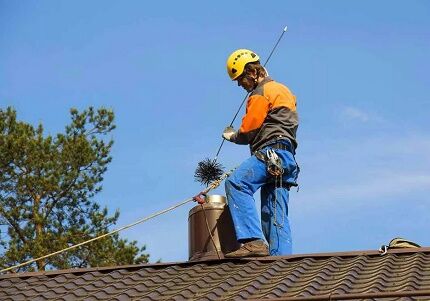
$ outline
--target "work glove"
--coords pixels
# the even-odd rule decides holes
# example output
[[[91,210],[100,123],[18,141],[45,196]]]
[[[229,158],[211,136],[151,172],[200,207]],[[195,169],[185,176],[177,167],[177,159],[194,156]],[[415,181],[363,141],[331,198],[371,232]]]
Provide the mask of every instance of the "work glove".
[[[232,137],[236,134],[236,132],[233,127],[229,126],[227,127],[226,127],[222,135],[223,138],[229,141],[231,141]]]

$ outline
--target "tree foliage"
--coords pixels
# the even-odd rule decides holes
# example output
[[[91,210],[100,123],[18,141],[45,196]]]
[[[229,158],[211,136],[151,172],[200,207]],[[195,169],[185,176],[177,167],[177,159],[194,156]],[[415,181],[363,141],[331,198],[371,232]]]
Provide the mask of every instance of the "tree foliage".
[[[17,119],[16,111],[10,107],[4,110],[0,108],[0,218],[1,230],[0,243],[2,247],[0,265],[6,267],[42,256],[109,232],[111,226],[115,224],[119,216],[118,210],[110,217],[106,208],[101,208],[94,198],[102,189],[103,176],[111,159],[110,152],[114,141],[108,137],[114,127],[114,112],[103,108],[96,110],[91,107],[81,112],[71,108],[71,123],[65,127],[65,132],[54,135],[45,135],[42,124],[35,127]],[[49,269],[127,264],[147,262],[148,255],[143,253],[145,248],[139,248],[136,241],[129,242],[115,234],[86,245],[37,262],[19,269],[29,271]]]

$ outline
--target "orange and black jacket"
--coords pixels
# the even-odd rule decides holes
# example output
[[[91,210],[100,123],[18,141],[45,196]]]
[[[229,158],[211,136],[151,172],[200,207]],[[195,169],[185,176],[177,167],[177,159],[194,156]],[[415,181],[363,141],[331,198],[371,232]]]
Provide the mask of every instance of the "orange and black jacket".
[[[267,76],[253,91],[249,97],[247,102],[246,113],[242,120],[241,127],[231,139],[232,142],[239,144],[249,144],[252,153],[268,145],[275,143],[280,140],[287,139],[291,142],[293,154],[297,146],[296,135],[298,124],[298,116],[296,108],[296,98],[287,87],[273,80]]]

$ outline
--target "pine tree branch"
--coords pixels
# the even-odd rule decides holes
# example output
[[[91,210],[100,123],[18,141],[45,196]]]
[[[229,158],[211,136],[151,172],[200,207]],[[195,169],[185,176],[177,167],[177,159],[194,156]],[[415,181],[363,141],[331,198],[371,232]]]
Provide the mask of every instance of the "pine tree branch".
[[[5,218],[8,223],[15,231],[22,242],[26,244],[27,242],[27,240],[23,234],[18,224],[4,211],[3,207],[0,206],[0,214]]]
[[[51,213],[55,207],[55,206],[60,200],[63,196],[70,192],[71,188],[75,185],[78,177],[75,177],[70,185],[64,190],[58,195],[60,196],[53,197],[55,196],[50,196],[49,199],[53,199],[52,200],[51,204],[46,204],[47,208],[45,216],[44,215],[43,220],[45,223]]]

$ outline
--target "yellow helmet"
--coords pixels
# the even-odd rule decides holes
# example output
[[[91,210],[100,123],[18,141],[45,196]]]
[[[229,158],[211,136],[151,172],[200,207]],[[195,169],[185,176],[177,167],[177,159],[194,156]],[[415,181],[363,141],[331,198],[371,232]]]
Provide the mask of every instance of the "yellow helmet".
[[[260,59],[258,55],[252,51],[247,49],[238,49],[231,54],[227,60],[227,70],[229,75],[232,80],[235,80],[243,73],[245,66],[247,63],[259,61],[259,59]]]

